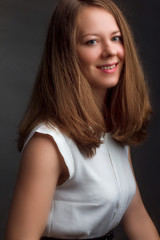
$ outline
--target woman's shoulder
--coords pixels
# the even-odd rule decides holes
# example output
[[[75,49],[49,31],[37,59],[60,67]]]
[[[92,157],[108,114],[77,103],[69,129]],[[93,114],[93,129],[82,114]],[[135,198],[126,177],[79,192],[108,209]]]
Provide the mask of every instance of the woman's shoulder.
[[[63,139],[64,139],[64,134],[61,132],[60,131],[57,127],[52,125],[48,123],[43,122],[41,123],[40,123],[31,130],[33,131],[31,131],[26,139],[26,140],[23,147],[22,151],[22,153],[24,149],[28,143],[33,137],[35,134],[40,136],[41,134],[41,138],[46,138],[47,136],[51,138],[53,141],[56,137],[57,141],[59,138],[59,141]]]
[[[56,126],[50,123],[49,123],[41,122],[43,123],[39,123],[31,132],[31,134],[35,132],[40,132],[38,133],[53,135],[57,135],[61,136],[64,135]]]
[[[53,154],[56,154],[57,153],[59,157],[64,161],[61,162],[65,163],[65,164],[68,169],[69,174],[69,178],[71,178],[73,176],[74,172],[74,164],[72,155],[72,151],[71,151],[69,142],[70,140],[63,132],[59,130],[59,128],[49,123],[40,123],[32,130],[27,138],[23,147],[22,153],[28,145],[32,145],[31,144],[36,142],[37,146],[44,148],[43,145],[47,145],[48,143],[48,148],[52,146],[50,145],[53,145],[53,150],[51,151],[57,151]],[[50,151],[46,149],[45,152]]]
[[[46,160],[41,162],[45,162],[45,166],[47,163],[47,159],[50,159],[51,164],[53,161],[53,159],[58,159],[59,157],[59,153],[57,147],[57,146],[51,135],[52,135],[51,130],[46,124],[42,123],[42,124],[37,125],[30,133],[26,140],[21,153],[22,159],[26,158],[27,159],[27,163],[30,159],[36,159],[33,161],[41,161],[38,159],[44,159]]]

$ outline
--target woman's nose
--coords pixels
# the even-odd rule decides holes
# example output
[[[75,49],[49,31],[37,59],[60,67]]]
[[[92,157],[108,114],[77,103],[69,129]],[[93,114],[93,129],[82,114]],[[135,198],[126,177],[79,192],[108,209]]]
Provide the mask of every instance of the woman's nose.
[[[105,57],[114,56],[118,53],[117,52],[115,45],[114,47],[112,43],[108,43],[104,45],[102,51],[102,57]]]

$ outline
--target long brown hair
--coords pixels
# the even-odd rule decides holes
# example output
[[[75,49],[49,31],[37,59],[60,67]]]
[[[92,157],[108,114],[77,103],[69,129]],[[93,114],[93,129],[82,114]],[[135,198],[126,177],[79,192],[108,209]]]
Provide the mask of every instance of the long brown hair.
[[[147,86],[144,80],[144,76],[140,62],[138,58],[137,53],[132,35],[128,25],[123,15],[116,5],[111,0],[61,0],[54,12],[49,26],[48,33],[42,58],[30,101],[25,114],[19,126],[19,136],[18,147],[21,152],[25,140],[32,129],[39,123],[44,122],[50,125],[58,127],[61,131],[74,140],[81,152],[89,156],[93,156],[97,147],[102,143],[100,139],[106,130],[110,132],[113,139],[123,144],[136,144],[142,141],[146,134],[146,128],[150,117],[151,109],[149,101]],[[125,61],[124,68],[119,81],[118,85],[108,90],[104,107],[105,110],[103,114],[99,107],[93,90],[83,75],[79,66],[76,48],[77,26],[77,17],[81,10],[88,6],[97,6],[105,9],[113,15],[121,31],[125,50]]]

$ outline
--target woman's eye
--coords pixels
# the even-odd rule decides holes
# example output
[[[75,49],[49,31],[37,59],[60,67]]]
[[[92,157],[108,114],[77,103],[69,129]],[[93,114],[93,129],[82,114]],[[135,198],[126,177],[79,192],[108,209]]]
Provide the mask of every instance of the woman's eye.
[[[116,36],[111,39],[116,42],[121,41],[121,36]]]
[[[97,40],[92,40],[94,39],[87,41],[87,45],[95,45],[97,42]]]

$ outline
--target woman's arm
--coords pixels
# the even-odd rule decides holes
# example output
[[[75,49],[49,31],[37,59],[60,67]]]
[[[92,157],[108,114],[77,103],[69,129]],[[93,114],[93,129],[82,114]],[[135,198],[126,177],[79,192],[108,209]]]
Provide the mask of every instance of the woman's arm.
[[[58,180],[60,176],[63,171],[63,166],[60,155],[55,144],[48,135],[35,134],[29,142],[26,147],[23,153],[20,166],[15,190],[9,216],[6,233],[5,240],[39,240],[45,228],[53,197],[54,191],[56,187]]]
[[[122,223],[124,230],[126,234],[130,240],[158,240],[160,239],[157,231],[151,219],[146,210],[142,201],[138,187],[137,185],[136,187],[136,193],[124,216],[123,215]],[[130,150],[129,153],[129,158],[132,169],[133,171],[133,167],[131,161]]]

